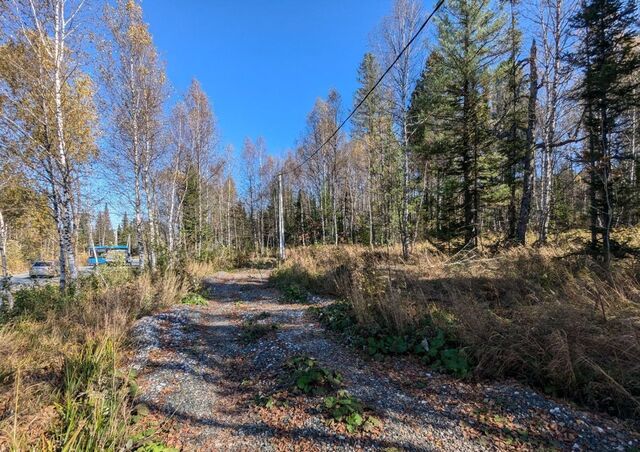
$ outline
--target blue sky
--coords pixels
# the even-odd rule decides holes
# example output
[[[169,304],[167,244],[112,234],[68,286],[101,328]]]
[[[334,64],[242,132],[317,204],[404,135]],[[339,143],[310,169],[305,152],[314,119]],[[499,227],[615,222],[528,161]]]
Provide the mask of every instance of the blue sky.
[[[336,88],[342,94],[344,110],[350,109],[356,84],[356,70],[363,55],[369,48],[371,33],[391,7],[391,0],[327,0],[323,1],[267,0],[148,0],[143,2],[145,19],[149,24],[156,45],[166,63],[168,76],[174,89],[174,99],[185,91],[192,78],[197,78],[210,98],[219,122],[222,144],[232,144],[239,151],[245,136],[265,138],[269,153],[279,155],[293,146],[304,130],[306,116],[318,96],[325,96],[330,88]]]

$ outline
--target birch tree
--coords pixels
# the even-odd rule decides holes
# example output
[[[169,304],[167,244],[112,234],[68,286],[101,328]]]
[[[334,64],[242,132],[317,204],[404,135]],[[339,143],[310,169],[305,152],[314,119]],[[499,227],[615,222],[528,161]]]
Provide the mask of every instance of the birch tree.
[[[78,180],[78,165],[95,150],[94,137],[95,116],[92,102],[93,90],[90,80],[79,68],[83,60],[84,2],[67,0],[38,1],[34,0],[12,0],[1,18],[3,71],[0,90],[7,102],[2,112],[2,122],[11,135],[11,145],[5,149],[17,156],[34,177],[40,181],[42,189],[48,193],[54,218],[58,228],[61,272],[60,284],[63,289],[78,277],[75,240],[76,230],[75,186]]]
[[[119,172],[133,190],[133,203],[135,214],[136,237],[140,268],[145,268],[148,250],[152,270],[155,266],[156,241],[155,203],[151,181],[152,166],[158,152],[156,148],[160,116],[163,102],[165,77],[150,32],[142,17],[142,7],[134,0],[117,0],[115,7],[106,6],[103,15],[111,39],[101,45],[103,59],[99,68],[106,91],[105,96],[111,118],[111,160],[114,172]],[[145,205],[150,230],[148,235],[144,231]],[[147,247],[145,236],[151,241]]]
[[[197,258],[202,256],[205,237],[205,191],[214,149],[217,145],[217,124],[210,101],[198,81],[194,79],[191,84],[185,96],[186,116],[186,136],[187,164],[190,168],[192,182],[196,191],[195,195],[197,199],[195,225],[195,251]]]
[[[414,42],[405,52],[393,67],[387,82],[390,89],[393,94],[394,103],[392,111],[402,153],[401,169],[402,179],[402,190],[400,224],[400,228],[403,258],[408,258],[410,241],[409,223],[411,163],[409,140],[410,125],[408,121],[408,110],[412,92],[422,67],[423,53],[418,44]],[[422,12],[419,1],[413,0],[395,0],[391,14],[382,23],[381,32],[383,61],[389,63],[395,59],[409,42],[421,24]]]
[[[541,48],[539,63],[542,81],[541,88],[539,121],[542,141],[540,164],[540,180],[538,194],[538,242],[543,245],[547,242],[552,209],[553,171],[558,149],[556,143],[569,138],[572,130],[571,121],[576,120],[567,113],[572,112],[570,94],[572,79],[572,72],[563,61],[564,56],[570,52],[573,44],[573,39],[570,32],[570,19],[575,11],[576,3],[572,0],[540,0],[537,22],[539,32],[537,38]]]

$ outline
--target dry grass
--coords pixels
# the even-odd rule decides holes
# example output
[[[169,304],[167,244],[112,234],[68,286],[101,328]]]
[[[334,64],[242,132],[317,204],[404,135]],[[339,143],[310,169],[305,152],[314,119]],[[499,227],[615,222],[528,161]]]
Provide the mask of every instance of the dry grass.
[[[633,259],[617,260],[608,274],[589,258],[575,251],[575,238],[567,238],[562,247],[507,249],[492,255],[479,253],[460,253],[450,256],[437,252],[430,244],[417,246],[409,262],[403,262],[397,247],[372,251],[361,247],[292,249],[287,264],[278,273],[292,279],[299,277],[309,288],[339,295],[350,301],[358,321],[363,324],[377,323],[400,334],[415,328],[426,316],[439,327],[460,340],[474,364],[476,376],[496,378],[513,377],[556,395],[564,396],[617,415],[640,417],[640,265]]]
[[[16,294],[16,309],[10,314],[5,313],[0,320],[0,404],[0,449],[57,448],[66,443],[73,449],[91,446],[81,442],[92,436],[114,446],[126,432],[119,430],[128,425],[126,418],[120,415],[129,411],[125,377],[115,377],[122,355],[119,350],[123,348],[128,329],[135,319],[149,312],[177,302],[187,292],[185,283],[172,273],[156,277],[146,274],[134,278],[128,269],[101,269],[100,273],[80,282],[76,295],[61,295],[55,287],[44,287]],[[114,415],[99,423],[100,435],[82,416],[91,417],[100,411],[95,406],[109,406]],[[85,387],[74,388],[74,378],[86,378]],[[79,404],[85,395],[94,399]],[[113,360],[111,365],[101,366],[104,361]]]
[[[228,265],[219,266],[219,262],[207,262],[193,261],[186,264],[183,269],[186,274],[189,278],[194,281],[199,281],[208,276],[210,276],[218,271],[222,268],[229,268]]]
[[[8,269],[11,274],[15,274],[24,272],[28,270],[29,266],[28,261],[23,254],[22,248],[19,242],[15,240],[8,240],[7,247],[7,259]]]

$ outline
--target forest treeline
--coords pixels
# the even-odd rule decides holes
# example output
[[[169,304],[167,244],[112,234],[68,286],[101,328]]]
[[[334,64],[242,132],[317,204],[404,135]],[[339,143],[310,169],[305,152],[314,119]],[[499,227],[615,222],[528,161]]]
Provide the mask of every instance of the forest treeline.
[[[171,86],[138,1],[86,2],[79,0],[15,0],[0,3],[0,250],[4,278],[27,260],[42,256],[60,261],[62,286],[77,278],[81,258],[93,244],[128,243],[139,256],[142,268],[171,267],[184,258],[207,260],[222,250],[267,254],[278,243],[277,174],[284,174],[284,226],[286,245],[358,243],[371,246],[401,244],[405,258],[417,242],[428,240],[456,249],[486,245],[546,244],[557,233],[577,228],[591,231],[590,249],[605,265],[623,246],[611,233],[618,227],[636,225],[639,217],[637,136],[638,78],[636,3],[617,0],[538,0],[499,2],[484,0],[446,0],[425,32],[404,52],[378,87],[364,100],[347,127],[331,136],[351,108],[360,103],[422,24],[430,9],[417,0],[397,0],[372,34],[371,50],[363,56],[356,75],[359,87],[351,100],[332,89],[313,105],[297,145],[282,158],[271,157],[263,138],[247,138],[240,151],[222,146],[212,103],[196,79],[178,101],[169,106]],[[109,208],[123,214],[121,224],[112,226]]]

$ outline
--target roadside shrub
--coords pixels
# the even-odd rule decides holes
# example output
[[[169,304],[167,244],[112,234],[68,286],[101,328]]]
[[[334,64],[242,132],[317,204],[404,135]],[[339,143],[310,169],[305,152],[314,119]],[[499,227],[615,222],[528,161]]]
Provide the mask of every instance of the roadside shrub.
[[[107,265],[100,265],[95,268],[94,271],[86,275],[81,276],[77,283],[77,291],[79,292],[91,290],[96,290],[123,285],[131,281],[134,277],[135,270],[129,266]]]
[[[280,288],[281,293],[282,291],[282,296],[281,300],[286,303],[304,303],[308,301],[309,294],[307,290],[297,284],[293,283],[293,284]]]
[[[0,312],[0,321],[6,322],[19,317],[28,318],[37,321],[45,320],[49,312],[53,310],[59,310],[68,299],[62,294],[57,286],[49,285],[43,285],[45,286],[25,288],[16,291],[14,295],[14,308],[10,311],[4,307]]]

